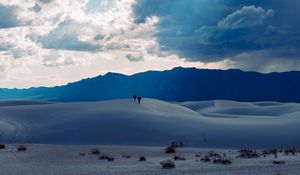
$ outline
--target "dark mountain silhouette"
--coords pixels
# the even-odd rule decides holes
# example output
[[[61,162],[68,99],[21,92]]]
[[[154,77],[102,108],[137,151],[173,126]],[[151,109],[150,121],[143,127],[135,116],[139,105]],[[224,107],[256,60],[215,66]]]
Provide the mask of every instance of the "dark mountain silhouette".
[[[147,97],[170,101],[214,100],[217,99],[243,101],[270,101],[293,102],[300,102],[300,72],[294,71],[290,72],[265,74],[254,72],[245,72],[233,69],[229,70],[211,70],[191,68],[183,68],[179,67],[171,70],[163,71],[149,71],[128,76],[116,73],[107,73],[106,75],[82,80],[78,82],[68,84],[63,86],[48,88],[43,87],[26,89],[0,89],[0,99],[20,99],[22,98],[40,100],[61,101],[87,101],[106,100],[124,98],[131,98],[133,94],[137,94],[143,97]]]

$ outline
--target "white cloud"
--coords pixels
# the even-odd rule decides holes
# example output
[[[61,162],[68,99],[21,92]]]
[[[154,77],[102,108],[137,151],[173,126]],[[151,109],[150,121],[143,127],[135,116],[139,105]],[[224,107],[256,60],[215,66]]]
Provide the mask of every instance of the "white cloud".
[[[72,65],[88,65],[89,61],[89,59],[82,57],[81,58],[77,57],[71,52],[65,52],[53,50],[52,49],[49,53],[43,56],[43,65],[47,66],[48,67],[57,67],[61,68]]]
[[[151,69],[158,70],[168,69],[177,66],[192,66],[209,68],[213,68],[224,65],[223,63],[211,64],[205,64],[192,62],[188,62],[183,58],[161,51],[160,46],[154,36],[158,30],[156,26],[160,19],[154,16],[148,17],[145,23],[137,24],[134,22],[134,18],[132,6],[137,1],[133,0],[104,0],[100,1],[92,0],[26,0],[22,1],[16,0],[0,0],[0,3],[5,7],[13,6],[15,9],[14,13],[16,23],[9,28],[0,30],[0,73],[1,87],[55,86],[64,84],[85,78],[92,77],[109,72],[118,72],[127,74],[131,74]],[[101,8],[91,9],[88,4],[92,1],[99,3]]]
[[[7,72],[11,69],[12,65],[11,60],[9,58],[1,56],[3,57],[0,59],[0,78],[2,78],[6,77]]]
[[[218,22],[218,27],[221,29],[236,29],[253,27],[254,26],[263,24],[265,20],[269,17],[272,17],[275,13],[273,9],[266,10],[261,7],[249,6],[245,6],[241,9],[236,11],[224,18]]]
[[[126,57],[129,61],[134,62],[143,61],[144,59],[144,57],[142,53],[138,53],[140,54],[127,54]]]

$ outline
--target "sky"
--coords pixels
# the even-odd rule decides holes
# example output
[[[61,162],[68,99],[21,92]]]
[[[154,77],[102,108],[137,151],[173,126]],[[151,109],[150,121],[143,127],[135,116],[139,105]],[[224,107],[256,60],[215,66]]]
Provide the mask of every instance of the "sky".
[[[118,72],[128,75],[149,70],[164,70],[179,66],[215,69],[227,69],[234,68],[246,71],[256,71],[266,73],[300,70],[300,10],[300,1],[290,0],[62,0],[0,0],[0,87],[13,88],[22,88],[42,86],[56,86],[111,72]]]

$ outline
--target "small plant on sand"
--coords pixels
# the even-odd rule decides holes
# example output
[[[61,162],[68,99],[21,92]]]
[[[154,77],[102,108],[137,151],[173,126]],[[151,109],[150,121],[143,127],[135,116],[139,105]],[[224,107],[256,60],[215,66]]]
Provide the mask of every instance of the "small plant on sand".
[[[166,169],[170,169],[175,168],[175,163],[174,162],[170,160],[168,160],[160,162],[161,166],[162,166],[162,168]]]
[[[284,154],[287,155],[291,155],[289,154],[293,155],[297,155],[295,154],[300,153],[300,148],[287,148],[284,150]]]
[[[221,159],[217,158],[218,159],[214,159],[213,162],[213,163],[218,164],[228,165],[232,164],[232,161],[228,159],[222,158]]]
[[[276,164],[285,164],[285,161],[274,161],[271,163]]]
[[[23,151],[27,151],[27,147],[24,145],[19,145],[17,149],[17,151],[20,151],[18,152]]]
[[[204,162],[210,162],[211,160],[209,156],[207,155],[202,158],[200,160]]]
[[[141,155],[139,159],[139,161],[146,161],[146,157],[143,155]]]
[[[107,154],[102,153],[99,157],[100,160],[107,160],[110,156]]]
[[[91,150],[91,154],[97,155],[101,153],[100,149],[98,148],[94,148],[92,149]]]
[[[114,161],[114,157],[110,156],[107,158],[107,161]]]
[[[176,147],[172,146],[167,146],[169,147],[165,148],[165,153],[169,154],[176,153]]]
[[[239,158],[258,158],[260,157],[260,153],[255,150],[251,149],[242,149],[238,151],[239,153],[240,154],[236,157]]]
[[[124,155],[123,153],[122,158],[127,159],[131,158],[131,155]]]
[[[113,156],[111,156],[108,154],[102,153],[101,156],[100,154],[98,158],[101,160],[114,161],[115,160]]]
[[[80,156],[85,156],[87,154],[83,153],[79,153]]]
[[[180,161],[187,160],[185,158],[181,156],[176,155],[172,158],[176,161]]]
[[[200,158],[201,157],[201,153],[197,153],[195,156],[195,157]]]

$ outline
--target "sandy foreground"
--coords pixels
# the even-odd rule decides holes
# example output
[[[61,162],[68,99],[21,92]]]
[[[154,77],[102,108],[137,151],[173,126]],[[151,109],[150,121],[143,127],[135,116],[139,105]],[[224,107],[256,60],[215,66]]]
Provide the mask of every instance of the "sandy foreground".
[[[160,175],[172,174],[179,175],[190,174],[213,175],[277,175],[278,172],[284,175],[296,175],[300,173],[300,155],[292,156],[287,156],[279,153],[277,159],[272,156],[249,159],[240,158],[236,158],[237,150],[231,150],[199,148],[179,148],[175,154],[186,158],[186,161],[174,161],[177,168],[171,169],[162,169],[160,162],[169,159],[173,159],[174,154],[164,154],[164,147],[145,147],[123,146],[108,146],[86,145],[26,145],[28,150],[24,152],[17,152],[18,145],[6,145],[5,149],[0,150],[0,165],[1,175],[91,175],[113,175],[117,174],[132,175]],[[229,165],[214,164],[210,162],[197,161],[198,158],[194,155],[201,153],[202,156],[209,151],[214,151],[221,154],[226,153],[226,156],[231,159],[233,163]],[[113,161],[100,160],[97,155],[90,154],[92,148],[99,148],[102,153],[107,153],[116,159]],[[281,160],[286,162],[281,165],[273,164],[273,160]],[[139,161],[140,155],[145,155],[147,160],[143,162]],[[130,155],[132,158],[123,158],[122,155]],[[84,152],[84,156],[79,154]]]

